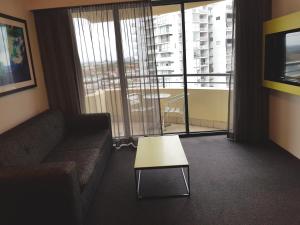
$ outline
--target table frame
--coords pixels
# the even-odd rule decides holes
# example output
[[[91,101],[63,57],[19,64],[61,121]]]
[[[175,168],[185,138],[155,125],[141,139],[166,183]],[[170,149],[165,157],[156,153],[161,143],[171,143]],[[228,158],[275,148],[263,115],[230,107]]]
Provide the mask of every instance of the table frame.
[[[189,165],[179,165],[177,166],[169,166],[155,167],[151,167],[135,168],[134,171],[136,191],[137,199],[141,200],[142,199],[161,198],[181,197],[190,197],[190,176]],[[170,195],[157,195],[143,196],[141,193],[141,174],[143,170],[156,169],[169,169],[172,168],[181,168],[182,174],[186,188],[186,193]],[[187,171],[188,176],[186,180],[186,176],[184,172],[184,169],[188,170]]]

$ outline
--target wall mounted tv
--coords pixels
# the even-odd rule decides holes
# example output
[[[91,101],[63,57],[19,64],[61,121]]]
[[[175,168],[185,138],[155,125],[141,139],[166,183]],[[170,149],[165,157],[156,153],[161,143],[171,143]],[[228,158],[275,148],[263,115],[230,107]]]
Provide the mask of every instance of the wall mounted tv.
[[[267,34],[265,37],[265,79],[267,80],[279,82],[289,84],[300,86],[300,29],[296,29],[277,33]]]

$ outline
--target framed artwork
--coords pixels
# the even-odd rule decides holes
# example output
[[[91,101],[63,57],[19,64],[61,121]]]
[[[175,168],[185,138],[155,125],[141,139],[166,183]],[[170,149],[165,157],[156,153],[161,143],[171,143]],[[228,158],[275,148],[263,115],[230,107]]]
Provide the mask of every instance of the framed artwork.
[[[0,96],[6,95],[27,89],[31,88],[36,87],[36,81],[35,77],[31,51],[30,46],[27,29],[26,21],[21,19],[6,15],[0,13]]]

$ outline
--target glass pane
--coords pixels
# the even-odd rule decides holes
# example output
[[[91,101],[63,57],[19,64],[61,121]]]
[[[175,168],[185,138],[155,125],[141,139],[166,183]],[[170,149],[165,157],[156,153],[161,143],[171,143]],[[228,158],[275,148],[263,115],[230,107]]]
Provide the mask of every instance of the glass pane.
[[[128,111],[130,133],[134,136],[142,136],[146,133],[151,134],[155,134],[160,133],[161,129],[160,128],[159,95],[158,97],[156,70],[154,48],[155,48],[153,32],[149,33],[153,28],[151,13],[149,9],[135,8],[119,9],[119,15],[123,53],[124,72],[125,74]]]
[[[223,130],[227,128],[228,105],[228,96],[229,74],[231,70],[232,36],[232,0],[223,0],[225,1],[212,2],[208,1],[204,2],[185,3],[185,8],[186,51],[187,63],[187,80],[189,107],[189,124],[191,132],[204,131]]]
[[[113,19],[113,14],[112,10],[96,10],[80,12],[75,10],[72,14],[77,46],[81,64],[85,96],[85,103],[86,113],[96,113],[107,112],[111,114],[112,124],[113,137],[120,137],[124,136],[124,132],[122,106],[122,101],[120,89],[119,74],[117,63],[117,57],[115,35],[115,29]]]
[[[153,7],[153,17],[154,27],[155,45],[156,61],[157,71],[159,78],[160,95],[161,103],[161,112],[163,124],[163,129],[164,133],[185,132],[185,114],[183,74],[183,65],[182,42],[182,33],[181,12],[180,5],[168,5],[166,6],[157,6]]]

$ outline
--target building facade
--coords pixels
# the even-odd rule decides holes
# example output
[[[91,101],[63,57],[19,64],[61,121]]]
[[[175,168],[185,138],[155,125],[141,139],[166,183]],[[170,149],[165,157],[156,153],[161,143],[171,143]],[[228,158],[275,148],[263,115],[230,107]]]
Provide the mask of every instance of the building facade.
[[[232,1],[228,0],[202,6],[185,9],[186,50],[186,60],[188,79],[190,83],[190,87],[202,87],[227,88],[228,77],[224,76],[203,76],[206,74],[221,74],[230,73],[231,69],[232,48]],[[181,16],[181,12],[177,11],[158,15],[154,15],[154,25],[155,45],[157,69],[158,75],[183,75],[183,69],[182,31]],[[163,79],[168,82],[170,87],[179,86],[182,81],[182,76],[175,77],[167,76]],[[198,74],[205,74],[200,76],[195,76]]]

